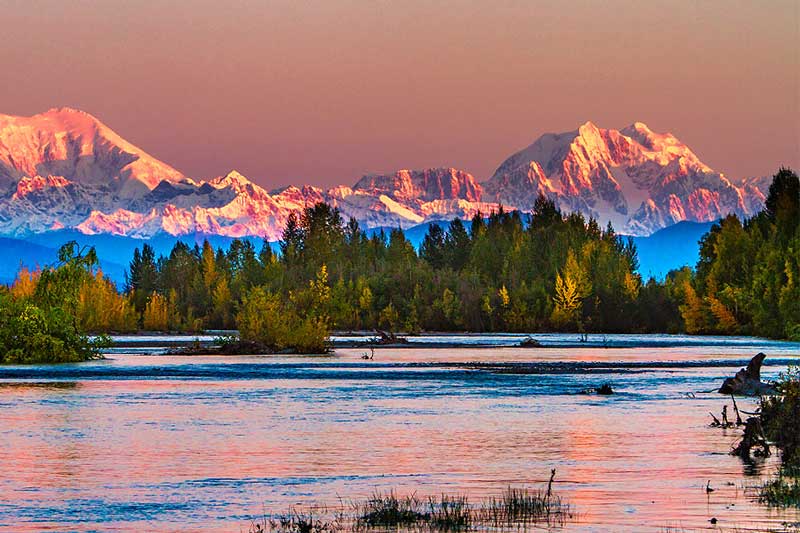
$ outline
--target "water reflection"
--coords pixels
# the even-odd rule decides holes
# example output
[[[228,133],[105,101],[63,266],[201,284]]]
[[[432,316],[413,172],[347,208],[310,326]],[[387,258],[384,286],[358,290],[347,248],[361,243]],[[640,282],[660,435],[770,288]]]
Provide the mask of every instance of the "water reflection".
[[[712,515],[724,521],[719,525],[762,528],[800,519],[796,511],[770,511],[752,502],[742,484],[756,483],[775,466],[775,457],[752,467],[745,482],[742,462],[728,454],[737,433],[708,428],[708,411],[719,412],[726,399],[707,392],[749,357],[750,348],[692,347],[683,348],[520,350],[506,349],[426,349],[378,350],[375,362],[361,363],[359,350],[341,350],[326,360],[290,357],[194,358],[114,355],[112,360],[54,368],[0,369],[3,379],[25,380],[0,385],[0,464],[8,465],[0,479],[0,528],[8,531],[61,530],[173,531],[177,529],[220,531],[246,529],[249,518],[282,511],[297,503],[337,505],[339,498],[367,498],[375,489],[422,495],[467,491],[473,500],[500,493],[506,486],[545,484],[551,467],[557,470],[556,487],[575,507],[581,519],[568,530],[658,531],[673,523],[687,530],[706,527]],[[516,374],[466,369],[452,362],[643,362],[659,360],[703,363],[652,368],[643,363],[631,373],[621,365],[600,376],[578,372],[568,365],[560,373]],[[789,356],[784,346],[772,347],[764,377],[774,377]],[[618,394],[606,397],[576,395],[576,390],[610,380]],[[716,491],[706,493],[708,479]]]

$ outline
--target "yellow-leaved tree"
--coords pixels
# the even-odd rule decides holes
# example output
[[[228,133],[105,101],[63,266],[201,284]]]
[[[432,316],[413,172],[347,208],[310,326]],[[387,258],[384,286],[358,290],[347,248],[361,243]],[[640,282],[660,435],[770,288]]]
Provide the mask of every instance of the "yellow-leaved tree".
[[[75,311],[76,320],[83,330],[93,332],[106,332],[110,331],[125,332],[135,331],[137,327],[137,317],[132,300],[128,297],[119,293],[113,283],[103,275],[102,271],[98,270],[95,275],[85,278],[79,289]]]
[[[555,291],[553,299],[554,307],[551,319],[554,325],[562,328],[575,327],[582,332],[582,314],[583,300],[591,294],[592,286],[586,271],[578,262],[572,250],[567,254],[567,259],[561,272],[556,274]]]
[[[331,292],[328,282],[327,268],[323,264],[315,278],[306,289],[291,293],[288,301],[279,295],[274,294],[259,286],[253,288],[243,296],[236,319],[240,337],[244,341],[259,343],[268,351],[287,351],[297,353],[323,353],[328,350],[327,341],[330,333],[329,326],[329,311]]]
[[[40,270],[30,271],[27,267],[22,267],[18,273],[11,287],[10,292],[13,297],[17,299],[23,299],[30,298],[33,296],[40,274]]]
[[[692,285],[690,279],[685,279],[682,288],[684,302],[679,308],[684,322],[686,333],[693,334],[700,333],[705,331],[707,326],[706,310],[703,300],[697,293]]]
[[[145,330],[156,331],[168,331],[169,327],[168,306],[167,298],[154,291],[149,298],[143,314],[143,326]]]

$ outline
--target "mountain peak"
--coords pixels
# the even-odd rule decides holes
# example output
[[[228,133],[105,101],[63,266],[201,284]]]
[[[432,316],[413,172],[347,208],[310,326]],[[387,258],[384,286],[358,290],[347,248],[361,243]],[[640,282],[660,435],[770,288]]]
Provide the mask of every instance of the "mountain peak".
[[[189,181],[180,172],[149,155],[143,150],[129,143],[91,114],[70,107],[52,108],[44,113],[28,117],[7,115],[0,115],[0,192],[8,185],[12,186],[24,176],[48,175],[60,176],[79,184],[108,187],[113,192],[127,198],[137,197],[156,187],[163,180],[175,183]]]
[[[226,187],[232,185],[241,187],[253,184],[249,179],[237,171],[235,170],[230,170],[226,175],[215,178],[209,181],[209,183],[218,188]]]
[[[645,234],[681,220],[708,221],[732,212],[745,217],[760,209],[764,197],[753,185],[735,185],[700,162],[696,155],[673,135],[656,133],[640,121],[620,130],[599,128],[592,120],[564,133],[547,133],[505,160],[490,179],[481,185],[468,172],[448,166],[367,174],[351,187],[335,187],[326,191],[310,186],[294,185],[268,192],[236,170],[207,181],[195,182],[124,140],[95,117],[77,109],[62,106],[31,117],[0,116],[0,234],[49,231],[58,226],[89,232],[114,233],[147,237],[163,231],[176,235],[198,231],[231,236],[255,235],[278,239],[289,214],[323,200],[340,209],[345,218],[353,217],[366,228],[407,226],[427,220],[444,220],[489,212],[500,203],[513,209],[530,210],[540,194],[553,199],[564,212],[576,212],[614,225],[621,233]]]
[[[648,133],[652,134],[653,132],[645,123],[638,121],[623,129],[629,129],[644,133]]]
[[[388,174],[368,174],[364,176],[353,186],[354,190],[368,191],[372,193],[384,195],[396,201],[406,201],[411,200],[426,201],[464,199],[471,201],[480,201],[481,187],[469,173],[450,167],[438,167],[419,170],[410,170],[404,169]]]
[[[46,116],[69,115],[77,115],[89,117],[97,121],[99,120],[89,113],[85,111],[70,107],[66,106],[60,107],[54,107],[49,109],[40,115]]]
[[[644,234],[681,220],[709,221],[732,212],[744,217],[754,213],[752,204],[743,201],[743,191],[701,162],[689,148],[670,133],[655,133],[644,122],[636,122],[621,130],[599,128],[589,120],[569,134],[545,134],[529,146],[506,159],[491,178],[483,184],[488,197],[483,200],[524,207],[531,204],[535,194],[542,193],[554,199],[563,211],[578,211],[606,222],[611,221],[619,231]]]

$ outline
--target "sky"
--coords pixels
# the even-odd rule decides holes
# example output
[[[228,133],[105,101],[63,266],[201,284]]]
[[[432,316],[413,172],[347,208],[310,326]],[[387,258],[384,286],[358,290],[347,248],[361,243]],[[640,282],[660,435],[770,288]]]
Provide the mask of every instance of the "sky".
[[[800,169],[800,4],[797,0],[539,1],[229,0],[123,0],[0,0],[2,28],[0,114],[30,115],[66,105],[92,113],[132,143],[194,178],[210,178],[235,169],[267,188],[297,183],[324,186],[353,183],[364,173],[449,165],[466,170],[482,181],[508,156],[545,133],[571,131],[589,119],[601,127],[620,128],[639,120],[659,132],[671,131],[713,168],[733,178],[773,174],[781,164]]]

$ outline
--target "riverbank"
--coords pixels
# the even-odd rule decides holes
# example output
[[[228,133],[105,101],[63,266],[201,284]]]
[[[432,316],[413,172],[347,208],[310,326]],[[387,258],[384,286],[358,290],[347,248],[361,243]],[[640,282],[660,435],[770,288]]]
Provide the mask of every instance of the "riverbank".
[[[598,335],[592,334],[584,336],[573,333],[534,333],[530,334],[504,333],[495,334],[429,333],[403,337],[408,342],[392,344],[371,343],[376,336],[367,332],[336,332],[330,338],[332,349],[361,349],[369,356],[371,347],[376,350],[435,349],[461,349],[510,348],[517,347],[521,349],[534,351],[540,348],[566,348],[570,349],[593,348],[665,348],[686,347],[735,348],[750,349],[754,353],[765,346],[800,353],[800,342],[781,341],[752,337],[730,336],[701,336],[658,334],[640,334],[636,335],[618,334]],[[232,335],[233,331],[215,331],[200,335],[176,335],[152,333],[113,336],[114,348],[111,353],[132,349],[138,352],[147,353],[146,348],[153,348],[152,353],[163,353],[169,349],[184,346],[212,346],[221,337]],[[530,338],[538,342],[538,347],[519,346]]]

